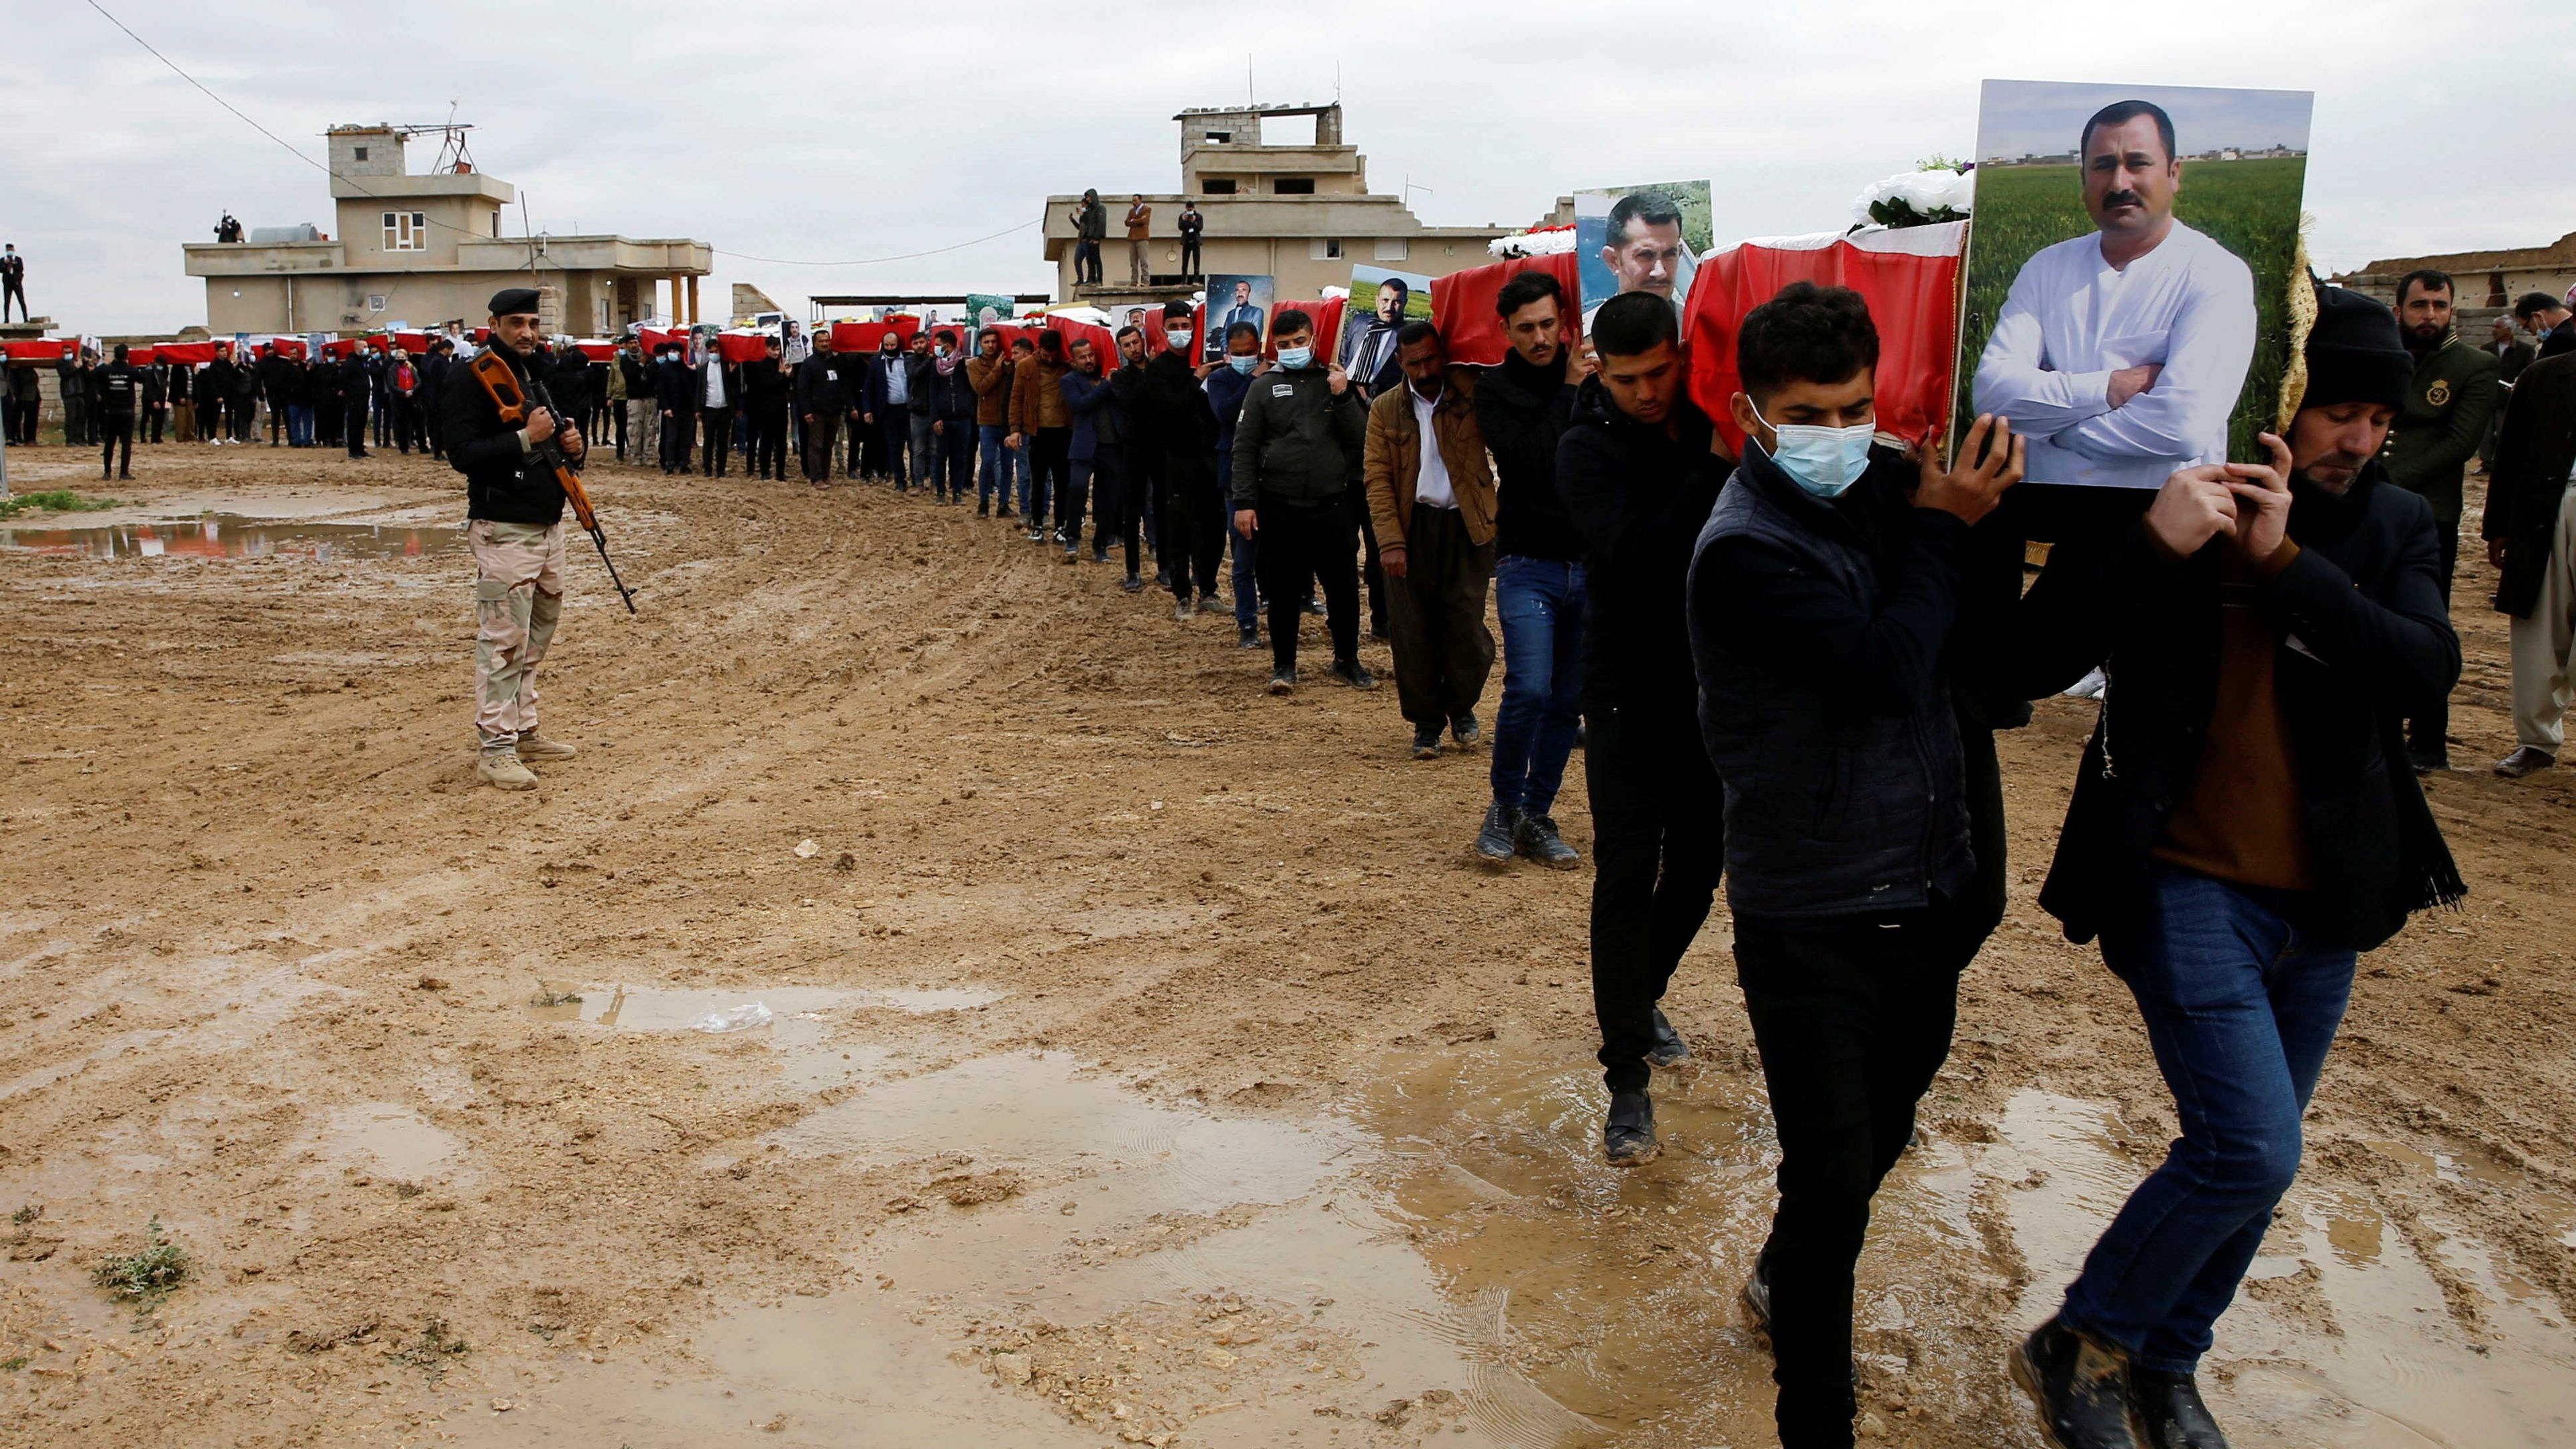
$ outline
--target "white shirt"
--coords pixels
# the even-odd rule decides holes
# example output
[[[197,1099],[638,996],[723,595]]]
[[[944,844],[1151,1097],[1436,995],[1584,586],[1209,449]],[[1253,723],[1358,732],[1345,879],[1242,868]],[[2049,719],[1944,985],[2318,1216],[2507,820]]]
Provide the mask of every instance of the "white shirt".
[[[1405,393],[1411,402],[1419,436],[1420,460],[1414,499],[1415,505],[1454,509],[1458,506],[1448,469],[1439,446],[1433,420],[1439,397],[1425,399],[1407,380]]]
[[[2229,421],[2249,368],[2257,328],[2252,276],[2245,262],[2205,235],[2177,221],[2156,247],[2117,270],[2102,257],[2099,233],[2054,244],[2031,256],[2014,279],[1977,368],[1973,388],[1975,409],[2000,415],[2030,438],[2027,477],[2036,482],[2155,488],[2179,468],[2227,460]],[[2113,409],[2106,398],[2111,371],[2148,363],[2163,367],[2150,389]]]
[[[726,405],[721,358],[712,352],[702,365],[704,378],[704,402],[708,408],[723,410]]]

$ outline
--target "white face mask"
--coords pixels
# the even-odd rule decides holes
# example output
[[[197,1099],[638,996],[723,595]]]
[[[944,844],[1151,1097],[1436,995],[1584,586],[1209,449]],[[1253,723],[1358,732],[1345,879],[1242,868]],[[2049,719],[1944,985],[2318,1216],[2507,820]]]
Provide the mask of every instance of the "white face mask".
[[[1841,429],[1814,425],[1773,425],[1756,410],[1755,417],[1773,429],[1777,444],[1768,450],[1775,461],[1803,491],[1822,499],[1834,499],[1858,481],[1868,466],[1868,453],[1875,431],[1874,420]]]
[[[1192,330],[1175,328],[1166,330],[1167,343],[1173,350],[1185,350],[1190,346],[1193,336]]]

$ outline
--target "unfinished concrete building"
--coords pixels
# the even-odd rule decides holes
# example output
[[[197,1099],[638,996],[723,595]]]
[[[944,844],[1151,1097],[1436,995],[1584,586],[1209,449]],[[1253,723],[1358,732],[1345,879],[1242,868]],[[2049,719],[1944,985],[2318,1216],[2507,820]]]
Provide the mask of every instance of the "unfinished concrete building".
[[[491,293],[514,283],[539,285],[546,298],[548,330],[600,335],[640,320],[696,320],[698,279],[711,271],[712,250],[704,241],[636,238],[604,234],[523,236],[517,219],[506,214],[516,194],[511,184],[480,172],[463,150],[461,126],[338,125],[327,132],[336,235],[310,225],[257,228],[240,242],[184,244],[186,272],[207,281],[207,326],[212,333],[354,333],[402,323],[417,327],[483,319]],[[421,174],[407,170],[406,142],[426,133],[445,137],[436,166]]]

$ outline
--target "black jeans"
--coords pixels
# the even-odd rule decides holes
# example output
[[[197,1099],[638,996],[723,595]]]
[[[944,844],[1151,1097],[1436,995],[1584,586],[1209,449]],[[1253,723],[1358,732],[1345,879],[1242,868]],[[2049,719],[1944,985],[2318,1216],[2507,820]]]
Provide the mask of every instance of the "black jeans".
[[[143,416],[147,443],[157,444],[163,441],[164,428],[170,412],[166,405],[155,405],[147,408]]]
[[[707,408],[700,413],[704,439],[702,459],[709,476],[724,476],[728,469],[734,413],[731,409]]]
[[[1711,909],[1723,862],[1723,800],[1718,777],[1707,761],[1691,705],[1685,702],[1655,708],[1586,706],[1585,777],[1595,833],[1590,928],[1592,983],[1605,1085],[1612,1094],[1645,1090],[1652,1073],[1644,1058],[1653,1044],[1652,1012]]]
[[[2447,759],[2447,730],[2449,714],[2449,697],[2447,692],[2441,699],[2406,721],[2408,747],[2411,753],[2419,757]],[[2459,547],[2459,525],[2456,520],[2446,524],[2437,523],[2440,583],[2446,608],[2450,601]]]
[[[1325,601],[1334,662],[1355,660],[1358,643],[1358,597],[1351,518],[1347,506],[1339,497],[1319,504],[1295,504],[1264,494],[1256,502],[1256,563],[1262,592],[1268,601],[1274,668],[1285,671],[1295,668],[1300,617],[1311,586],[1320,586]],[[1173,556],[1169,565],[1178,570],[1183,561]]]
[[[750,444],[748,470],[752,476],[783,480],[785,476],[785,454],[788,418],[782,406],[756,406],[750,422]]]
[[[878,409],[875,425],[882,449],[880,466],[876,470],[886,475],[902,490],[909,491],[911,471],[907,464],[911,405],[888,403]]]
[[[1062,521],[1062,496],[1068,485],[1069,457],[1071,430],[1067,427],[1040,427],[1023,441],[1029,452],[1027,463],[1032,480],[1025,511],[1027,524],[1032,531],[1043,531],[1051,497],[1056,500],[1059,533]]]
[[[673,410],[665,413],[662,419],[660,458],[661,467],[666,474],[689,471],[695,424],[694,410]]]
[[[129,475],[136,420],[134,412],[129,409],[102,408],[95,414],[103,449],[102,478],[112,471],[121,471]],[[121,468],[116,459],[121,443],[123,452]]]
[[[1206,454],[1173,454],[1167,451],[1162,460],[1162,495],[1159,508],[1160,549],[1176,598],[1185,602],[1192,598],[1193,583],[1202,606],[1214,607],[1220,560],[1224,557],[1230,524],[1228,503],[1217,480],[1213,457]]]
[[[350,398],[344,406],[343,417],[347,456],[357,458],[367,456],[368,410],[363,395]]]
[[[1195,277],[1200,274],[1201,264],[1201,243],[1198,239],[1185,237],[1181,243],[1182,259],[1182,274],[1186,277]]]
[[[1878,915],[1795,922],[1738,915],[1734,920],[1737,974],[1763,1066],[1782,1156],[1777,1175],[1779,1198],[1760,1270],[1771,1288],[1776,1418],[1783,1449],[1852,1445],[1855,1406],[1850,1383],[1854,1275],[1877,1187],[1911,1142],[1917,1103],[1948,1055],[1962,966],[1963,919],[1975,911],[1936,896],[1930,907]]]
[[[1126,444],[1098,444],[1092,470],[1093,558],[1104,559],[1113,540],[1123,546],[1127,573],[1135,576],[1142,555],[1141,510]]]

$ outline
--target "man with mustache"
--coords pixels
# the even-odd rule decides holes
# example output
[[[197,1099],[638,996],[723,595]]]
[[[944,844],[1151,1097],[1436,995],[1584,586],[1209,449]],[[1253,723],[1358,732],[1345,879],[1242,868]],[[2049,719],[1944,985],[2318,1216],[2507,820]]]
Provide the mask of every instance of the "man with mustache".
[[[2023,265],[2009,290],[1974,375],[1974,410],[1995,413],[2029,440],[2028,477],[2033,482],[2155,489],[2179,469],[2227,461],[2228,423],[2252,358],[2257,318],[2251,273],[2245,262],[2173,215],[2182,178],[2171,118],[2151,101],[2124,100],[2105,107],[2085,123],[2079,138],[2083,198],[2098,231],[2041,249]]]

